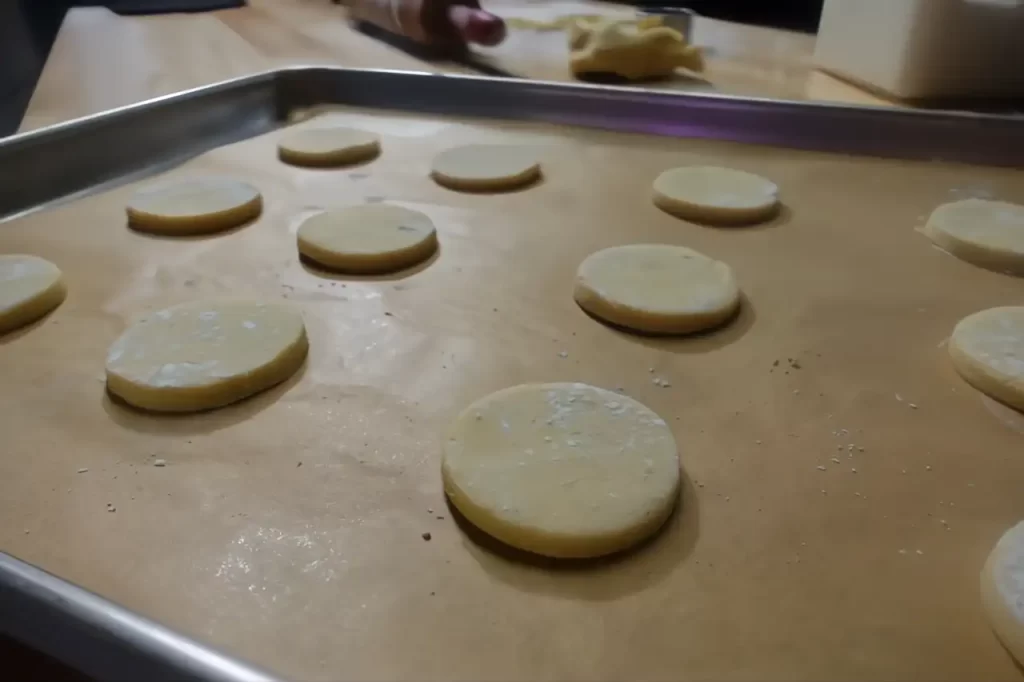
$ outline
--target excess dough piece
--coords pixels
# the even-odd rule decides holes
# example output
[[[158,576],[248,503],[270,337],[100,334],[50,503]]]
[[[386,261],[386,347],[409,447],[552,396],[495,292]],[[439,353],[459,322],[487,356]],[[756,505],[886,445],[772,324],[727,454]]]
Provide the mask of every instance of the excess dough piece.
[[[969,383],[992,398],[1019,410],[1024,410],[1024,307],[1000,307],[979,312],[966,317],[955,327],[948,345],[950,355],[955,369]]]
[[[331,210],[312,216],[300,226],[297,236],[300,254],[329,269],[362,274],[393,272],[412,266],[429,258],[437,249],[436,231],[430,219],[422,213],[397,206],[382,204],[369,204]]]
[[[308,343],[301,314],[285,304],[228,301],[214,302],[197,301],[182,304],[150,314],[127,330],[109,349],[106,367],[107,386],[110,392],[136,407],[159,412],[182,412],[206,410],[233,403],[284,381],[299,369],[307,353]]]
[[[470,523],[508,545],[537,554],[563,558],[597,557],[629,548],[655,533],[670,515],[680,494],[680,467],[676,444],[666,423],[647,407],[629,397],[584,384],[553,383],[517,386],[494,393],[472,404],[456,418],[445,442],[442,463],[443,488],[452,503]]]
[[[609,323],[641,332],[671,334],[691,333],[720,326],[734,315],[740,304],[740,292],[731,268],[726,264],[685,247],[655,244],[641,244],[608,248],[590,255],[578,268],[573,297],[583,309],[596,317]]]
[[[342,127],[331,128],[308,128],[289,132],[281,138],[278,147],[279,158],[286,163],[302,166],[326,167],[348,165],[372,159],[380,154],[380,141],[377,135],[365,131]]]
[[[257,217],[262,212],[262,197],[256,188],[244,182],[229,178],[208,177],[181,180],[143,188],[132,197],[127,207],[129,225],[136,230],[165,235],[191,235],[211,233],[239,226]]]
[[[965,261],[984,268],[1015,275],[1024,275],[1024,206],[998,201],[968,199],[942,205],[932,213],[924,229],[925,234],[940,248]]]
[[[701,49],[687,43],[682,34],[655,21],[617,20],[604,20],[596,21],[582,20],[573,23],[570,28],[570,68],[575,76],[610,73],[632,80],[662,78],[672,75],[678,67],[697,72],[705,68]]]
[[[1006,532],[998,542],[987,559],[981,575],[981,587],[982,605],[992,627],[1000,640],[1019,663],[1024,665],[1024,521]]]
[[[0,255],[0,334],[15,330],[41,318],[61,304],[66,296],[66,288],[61,271],[56,265],[44,259],[29,255]]]
[[[653,183],[653,200],[656,206],[669,213],[685,219],[701,222],[724,224],[749,224],[772,218],[778,210],[778,187],[769,180],[751,173],[727,168],[694,166],[670,169],[660,174]]]
[[[531,149],[508,145],[471,144],[445,150],[435,157],[431,175],[436,182],[449,188],[462,191],[498,191],[516,189],[536,181],[541,176],[540,165]]]

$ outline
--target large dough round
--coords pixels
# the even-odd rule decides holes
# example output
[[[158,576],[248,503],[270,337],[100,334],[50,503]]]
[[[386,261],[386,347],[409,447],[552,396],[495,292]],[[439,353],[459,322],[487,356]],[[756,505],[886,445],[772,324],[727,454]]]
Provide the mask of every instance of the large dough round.
[[[129,404],[148,410],[167,412],[184,412],[211,409],[235,402],[286,380],[301,366],[307,353],[308,342],[300,313],[285,304],[228,301],[214,302],[197,301],[182,304],[150,314],[130,328],[111,346],[107,358],[106,373],[108,390]]]
[[[746,224],[762,221],[773,217],[778,209],[778,187],[768,179],[743,171],[717,167],[681,167],[665,171],[656,178],[653,185],[653,198],[655,205],[667,212],[682,218],[702,222],[725,224]]]
[[[453,189],[465,191],[496,191],[514,189],[532,183],[540,177],[540,165],[531,149],[507,145],[471,144],[449,149],[437,155],[433,163],[432,176],[439,184]]]
[[[712,259],[686,247],[654,244],[640,244],[608,248],[590,255],[578,268],[574,294],[575,299],[584,310],[607,322],[641,332],[673,334],[691,333],[716,327],[732,317],[740,304],[740,292],[731,268],[726,264]]]
[[[301,225],[297,235],[299,252],[304,256],[330,269],[363,274],[393,272],[415,265],[430,257],[437,249],[436,231],[430,219],[422,213],[397,206],[382,204],[368,204],[331,210],[312,216]]]
[[[1001,307],[978,312],[963,319],[955,328],[948,345],[954,367],[967,382],[989,396],[1019,410],[1024,410],[1024,307]]]
[[[975,199],[968,199],[942,205],[931,214],[924,231],[936,245],[963,260],[985,268],[1010,274],[1024,275],[1024,206],[1004,202]]]
[[[279,158],[283,161],[294,165],[319,167],[340,166],[366,161],[380,155],[380,138],[375,134],[360,130],[342,127],[331,128],[309,128],[292,131],[284,135],[279,142],[278,149]]]
[[[629,397],[584,384],[556,383],[517,386],[489,395],[464,410],[452,426],[445,443],[441,470],[445,491],[454,506],[474,525],[510,546],[553,557],[576,558],[600,556],[628,548],[654,534],[669,517],[679,497],[680,467],[675,441],[666,423],[648,408]]]
[[[256,188],[244,182],[228,178],[214,177],[205,177],[177,181],[145,188],[137,192],[131,199],[127,207],[129,225],[139,231],[168,235],[190,235],[210,233],[237,227],[257,217],[262,212],[262,197]]]
[[[992,627],[1001,641],[1020,664],[1024,665],[1024,522],[1021,522],[1003,535],[987,559],[981,575],[981,590],[982,604]]]
[[[66,296],[66,287],[60,270],[52,263],[41,258],[29,255],[0,255],[0,333],[8,332],[28,324],[44,316],[62,303]]]

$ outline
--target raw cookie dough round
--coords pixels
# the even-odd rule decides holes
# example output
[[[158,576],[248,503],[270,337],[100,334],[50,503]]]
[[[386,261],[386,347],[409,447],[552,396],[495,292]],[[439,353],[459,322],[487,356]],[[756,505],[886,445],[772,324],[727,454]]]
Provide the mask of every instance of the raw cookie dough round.
[[[229,301],[183,303],[151,314],[129,328],[111,347],[107,355],[106,373],[108,390],[131,405],[152,411],[181,412],[206,410],[233,403],[284,381],[299,369],[307,353],[308,343],[302,318],[299,312],[284,304]]]
[[[465,518],[480,529],[511,546],[542,555],[565,558],[594,557],[613,553],[637,544],[655,533],[670,515],[680,494],[680,468],[676,444],[666,423],[651,410],[631,398],[585,384],[555,383],[517,386],[494,393],[472,404],[455,419],[444,445],[442,475],[446,495]]]
[[[731,268],[726,264],[712,259],[686,247],[655,244],[640,244],[607,248],[590,255],[578,268],[573,298],[585,311],[607,322],[641,332],[671,334],[686,334],[713,328],[725,322],[734,315],[740,304],[740,292]]]
[[[380,141],[378,136],[369,132],[343,127],[309,128],[292,131],[283,136],[278,145],[278,156],[283,161],[294,165],[319,167],[340,166],[361,162],[377,157],[380,152]]]
[[[1010,274],[1024,275],[1024,206],[998,201],[968,199],[942,205],[932,213],[924,229],[925,234],[939,247],[965,261],[989,269]]]
[[[515,189],[536,181],[541,176],[540,165],[531,149],[507,145],[471,144],[449,149],[437,155],[433,163],[432,176],[436,182],[451,189],[467,191],[495,191]]]
[[[1024,410],[1024,307],[1001,307],[978,312],[963,319],[955,328],[948,344],[950,355],[955,369],[969,383],[992,398],[1019,410]]]
[[[364,274],[395,272],[424,261],[436,251],[438,243],[434,226],[427,216],[419,212],[387,204],[367,204],[331,210],[312,216],[301,225],[297,235],[299,252],[304,256],[327,268],[341,271]]]
[[[41,258],[29,255],[0,255],[0,334],[8,332],[28,324],[44,316],[60,305],[66,297],[66,288],[61,271],[52,263]]]
[[[205,177],[177,181],[143,188],[134,195],[127,206],[129,225],[136,230],[165,235],[192,235],[210,233],[237,227],[257,217],[262,212],[262,197],[256,188],[244,182],[229,178],[215,177]]]
[[[717,167],[695,167],[674,168],[663,172],[655,180],[653,186],[653,200],[656,206],[669,213],[682,218],[703,222],[725,224],[747,224],[765,220],[774,216],[778,209],[778,187],[768,179],[743,171]]]
[[[981,594],[983,608],[995,633],[1017,661],[1024,666],[1024,521],[1006,532],[998,542],[986,561],[981,576]]]

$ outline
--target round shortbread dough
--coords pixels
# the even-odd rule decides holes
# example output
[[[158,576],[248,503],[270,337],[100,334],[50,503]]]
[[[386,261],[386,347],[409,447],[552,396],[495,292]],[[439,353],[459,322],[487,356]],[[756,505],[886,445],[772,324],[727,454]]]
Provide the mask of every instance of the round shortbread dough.
[[[319,167],[348,165],[372,159],[380,154],[380,141],[377,135],[365,131],[342,127],[333,128],[310,128],[292,131],[282,137],[278,146],[279,158],[283,161],[294,165]]]
[[[41,318],[59,306],[65,299],[67,290],[61,272],[57,266],[47,260],[29,255],[0,255],[0,333],[12,331]]]
[[[573,298],[585,311],[609,323],[642,332],[670,334],[684,334],[705,330],[721,325],[734,315],[740,304],[740,292],[731,268],[726,264],[685,247],[655,244],[640,244],[608,248],[590,255],[578,268]]]
[[[680,467],[676,444],[666,423],[651,410],[629,397],[584,384],[553,383],[517,386],[494,393],[472,404],[458,416],[445,441],[442,463],[442,476],[446,495],[468,521],[508,545],[537,554],[565,558],[595,557],[623,550],[653,535],[672,513],[680,493]]]
[[[681,167],[665,171],[656,178],[653,185],[653,200],[656,206],[669,213],[682,218],[703,222],[725,224],[746,224],[762,221],[773,217],[778,211],[778,187],[770,181],[760,176],[743,171],[717,167]]]
[[[127,207],[129,225],[136,230],[165,235],[191,235],[211,233],[239,226],[259,216],[262,210],[262,197],[256,188],[244,182],[228,178],[208,177],[182,180],[153,186],[141,189],[132,197]]]
[[[307,258],[329,269],[362,274],[394,272],[424,261],[436,251],[438,244],[434,225],[427,216],[419,212],[387,204],[368,204],[331,210],[310,217],[300,226],[297,236],[299,252]]]
[[[106,373],[108,390],[131,405],[149,410],[165,412],[184,412],[211,409],[233,403],[286,380],[300,368],[307,353],[308,343],[302,318],[299,312],[284,304],[228,301],[212,302],[197,301],[182,304],[150,314],[130,328],[111,346],[107,356]]]
[[[981,575],[981,594],[983,608],[995,633],[1017,661],[1024,666],[1024,521],[1006,532],[998,542],[987,559]]]
[[[495,191],[515,189],[533,183],[541,176],[540,164],[531,149],[507,145],[471,144],[449,149],[437,155],[433,163],[432,176],[436,182],[452,189],[467,191]]]
[[[925,234],[939,247],[965,261],[989,269],[1010,274],[1024,275],[1024,206],[1004,202],[975,199],[970,199],[941,205],[933,212],[924,229]]]
[[[990,397],[1019,410],[1024,410],[1024,307],[1001,307],[978,312],[963,319],[955,328],[948,345],[954,367],[966,381]]]

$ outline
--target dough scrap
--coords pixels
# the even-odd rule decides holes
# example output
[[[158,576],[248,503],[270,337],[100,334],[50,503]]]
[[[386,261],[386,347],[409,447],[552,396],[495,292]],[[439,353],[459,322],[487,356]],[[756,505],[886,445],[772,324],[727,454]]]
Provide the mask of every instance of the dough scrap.
[[[540,165],[531,149],[507,145],[480,144],[470,144],[445,150],[435,157],[431,175],[436,182],[448,188],[463,191],[498,191],[515,189],[535,182],[541,175]]]
[[[984,268],[1024,277],[1024,206],[1005,202],[976,199],[968,199],[942,205],[932,213],[924,229],[925,234],[939,247],[965,261]]]
[[[770,181],[760,176],[743,171],[718,167],[694,167],[675,168],[665,171],[656,178],[653,185],[653,200],[656,206],[669,213],[681,218],[703,222],[725,224],[746,224],[763,221],[774,216],[778,209],[778,187]]]
[[[107,355],[106,372],[108,391],[134,406],[158,412],[185,412],[206,410],[227,405],[269,388],[287,379],[299,369],[307,355],[308,343],[302,318],[298,311],[284,304],[231,301],[193,301],[150,314],[128,329],[111,347]]]
[[[204,177],[176,181],[143,188],[132,197],[127,207],[129,225],[136,230],[165,235],[191,235],[212,233],[239,226],[259,216],[262,210],[262,198],[258,190],[247,183],[230,178],[216,177]]]
[[[955,327],[948,345],[950,355],[955,369],[969,383],[990,397],[1016,409],[1024,411],[1024,307],[1001,307],[982,311],[966,317]]]
[[[573,298],[584,310],[609,323],[638,331],[652,333],[685,334],[713,328],[722,324],[734,316],[740,304],[740,291],[731,268],[727,265],[686,247],[654,244],[640,244],[607,248],[590,255],[578,268]]]
[[[64,301],[67,291],[61,271],[55,264],[34,255],[0,255],[0,334],[15,330],[41,318],[56,308]]]
[[[286,163],[302,166],[324,167],[348,165],[372,159],[380,154],[380,137],[370,132],[344,127],[331,127],[329,128],[308,128],[292,131],[283,136],[278,145],[278,157]]]
[[[981,595],[983,608],[995,633],[1017,661],[1024,666],[1024,521],[1006,532],[998,542],[987,559],[981,574]]]
[[[597,73],[613,73],[631,80],[660,78],[672,75],[678,67],[695,72],[704,71],[703,53],[698,47],[688,44],[682,34],[668,27],[660,26],[660,21],[604,20],[600,21],[578,21],[572,24],[570,31],[570,67],[575,76]]]
[[[436,251],[438,245],[435,228],[429,217],[419,212],[388,204],[368,204],[331,210],[312,216],[300,226],[297,236],[299,252],[304,256],[330,269],[356,273],[382,273],[398,271],[424,261]]]
[[[441,470],[445,491],[454,506],[474,525],[508,545],[541,555],[564,558],[594,557],[621,551],[653,535],[669,517],[679,497],[681,473],[676,443],[665,421],[647,407],[629,397],[584,384],[552,383],[515,386],[482,398],[462,412],[451,427],[444,448]]]

